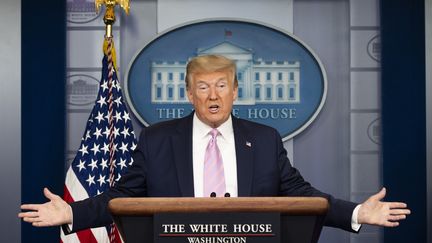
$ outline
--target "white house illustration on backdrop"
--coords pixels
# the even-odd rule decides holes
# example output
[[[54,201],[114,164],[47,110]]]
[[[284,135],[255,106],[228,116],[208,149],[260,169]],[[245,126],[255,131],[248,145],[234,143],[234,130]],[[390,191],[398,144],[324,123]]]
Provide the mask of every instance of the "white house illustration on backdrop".
[[[238,92],[238,98],[235,104],[240,105],[271,104],[291,104],[300,103],[300,61],[276,60],[264,60],[261,58],[254,59],[253,51],[239,46],[228,41],[224,41],[208,48],[198,48],[197,55],[216,54],[225,56],[235,61],[237,66]],[[188,103],[185,82],[185,71],[187,60],[171,62],[163,61],[153,61],[151,65],[152,92],[152,103],[161,104],[165,104]]]

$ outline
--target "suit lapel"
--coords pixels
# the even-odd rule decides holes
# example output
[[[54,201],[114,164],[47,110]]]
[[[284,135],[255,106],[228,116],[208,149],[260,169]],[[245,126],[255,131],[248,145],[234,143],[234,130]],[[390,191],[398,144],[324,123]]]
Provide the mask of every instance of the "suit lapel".
[[[173,148],[175,164],[177,172],[177,176],[182,198],[183,197],[193,197],[194,195],[193,169],[192,162],[192,133],[193,113],[183,119],[181,119],[177,127],[177,133],[172,135],[172,148]]]
[[[251,191],[253,171],[253,142],[247,130],[243,125],[240,120],[234,117],[232,117],[235,142],[237,166],[238,193],[238,196],[243,197],[251,195]]]

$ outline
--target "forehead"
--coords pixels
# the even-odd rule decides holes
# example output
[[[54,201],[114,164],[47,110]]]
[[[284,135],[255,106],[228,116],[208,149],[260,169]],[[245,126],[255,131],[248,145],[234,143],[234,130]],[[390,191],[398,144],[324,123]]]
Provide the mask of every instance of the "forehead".
[[[225,81],[230,82],[231,79],[229,78],[231,74],[230,73],[229,71],[216,71],[218,72],[199,73],[195,73],[193,76],[192,80],[194,83],[203,82],[212,82]]]

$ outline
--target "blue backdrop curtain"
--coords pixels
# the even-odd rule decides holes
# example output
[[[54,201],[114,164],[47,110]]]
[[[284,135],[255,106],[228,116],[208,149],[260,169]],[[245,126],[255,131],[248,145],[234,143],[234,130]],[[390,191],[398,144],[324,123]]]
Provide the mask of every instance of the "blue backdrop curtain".
[[[60,0],[44,1],[22,0],[22,43],[22,138],[22,203],[41,203],[46,201],[42,192],[43,187],[49,187],[54,193],[63,194],[64,177],[65,105],[65,68],[66,44],[65,33],[66,1]],[[43,228],[35,228],[27,223],[22,223],[22,242],[59,242],[59,227]]]
[[[390,188],[387,200],[402,200],[407,202],[412,212],[406,221],[402,222],[400,227],[394,228],[385,228],[384,233],[384,242],[426,242],[426,150],[425,65],[425,16],[424,0],[381,0],[382,50],[382,105],[383,185]]]

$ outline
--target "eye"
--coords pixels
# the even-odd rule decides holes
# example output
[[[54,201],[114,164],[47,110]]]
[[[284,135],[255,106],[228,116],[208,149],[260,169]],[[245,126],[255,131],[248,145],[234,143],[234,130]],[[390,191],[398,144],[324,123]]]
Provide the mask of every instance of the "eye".
[[[218,83],[217,86],[219,88],[224,88],[228,85],[224,82],[220,82],[222,83]]]
[[[198,86],[197,86],[199,90],[204,91],[208,89],[208,85],[204,84],[198,84]]]

